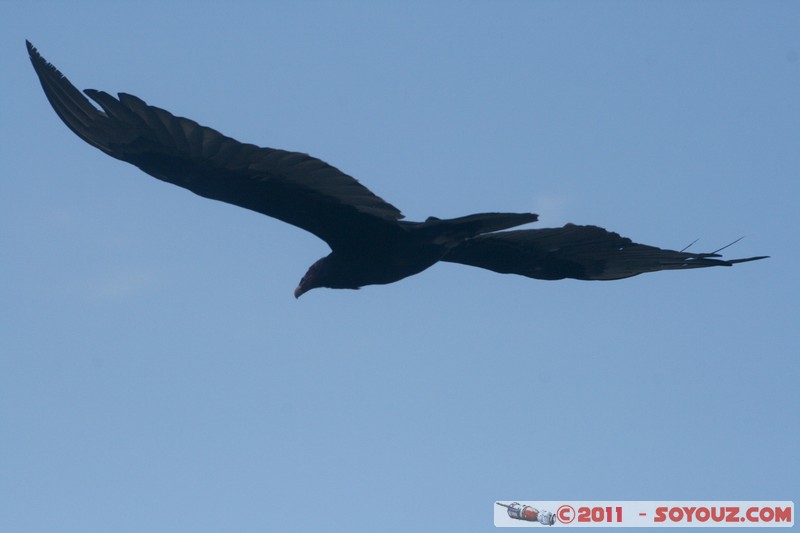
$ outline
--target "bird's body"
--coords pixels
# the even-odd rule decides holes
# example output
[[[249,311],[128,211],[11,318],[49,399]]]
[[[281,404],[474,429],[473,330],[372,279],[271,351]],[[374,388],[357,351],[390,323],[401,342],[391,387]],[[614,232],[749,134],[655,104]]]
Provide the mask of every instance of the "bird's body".
[[[724,260],[716,253],[677,252],[638,244],[599,227],[574,225],[538,230],[501,231],[538,220],[533,213],[483,213],[445,220],[432,217],[423,222],[405,222],[399,210],[338,169],[306,154],[241,143],[212,129],[145,103],[135,96],[122,93],[116,98],[99,90],[84,91],[102,110],[98,109],[28,42],[29,55],[47,98],[63,122],[83,140],[111,156],[134,165],[158,179],[183,187],[201,196],[246,208],[278,219],[311,232],[327,242],[333,251],[310,267],[295,292],[296,297],[316,287],[356,289],[366,285],[387,284],[421,272],[441,260],[540,279],[618,279],[652,271],[730,265],[763,257]]]
[[[446,220],[431,218],[424,222],[398,222],[393,229],[379,236],[355,242],[353,247],[334,249],[331,254],[312,265],[310,271],[315,274],[311,277],[304,277],[294,295],[298,297],[309,289],[318,287],[357,289],[363,286],[392,283],[423,271],[441,260],[464,241],[483,233],[516,226],[537,220],[537,216],[533,214],[486,213]]]

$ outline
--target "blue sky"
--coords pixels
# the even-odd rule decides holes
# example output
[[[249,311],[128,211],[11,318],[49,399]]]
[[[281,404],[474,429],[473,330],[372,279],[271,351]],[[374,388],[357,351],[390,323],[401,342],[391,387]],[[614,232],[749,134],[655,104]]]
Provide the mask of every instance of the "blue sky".
[[[0,530],[16,531],[490,531],[495,500],[796,500],[800,493],[798,251],[800,151],[800,4],[789,2],[439,2],[159,3],[144,1],[97,8],[93,3],[5,2],[0,28],[4,105],[0,107],[0,302]],[[569,222],[598,224],[644,243],[679,249],[698,238],[697,250],[711,251],[743,235],[728,256],[772,255],[770,260],[730,268],[652,274],[618,282],[536,281],[453,265],[440,265],[396,284],[353,291],[314,290],[296,302],[291,293],[308,266],[328,251],[322,240],[289,225],[164,184],[87,146],[60,123],[46,101],[24,51],[26,37],[78,87],[127,92],[246,142],[312,153],[347,172],[415,219],[490,211],[535,211],[543,228]]]

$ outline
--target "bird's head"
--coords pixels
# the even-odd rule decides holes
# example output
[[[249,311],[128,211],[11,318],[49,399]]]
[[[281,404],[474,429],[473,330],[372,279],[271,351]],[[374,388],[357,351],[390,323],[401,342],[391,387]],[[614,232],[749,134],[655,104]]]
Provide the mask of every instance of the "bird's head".
[[[357,289],[361,286],[370,282],[361,277],[358,268],[347,258],[333,252],[311,265],[294,292],[296,299],[313,288]]]
[[[303,294],[312,289],[325,286],[324,282],[326,267],[326,263],[327,257],[320,259],[310,266],[308,270],[301,280],[294,292],[295,298],[298,298]]]

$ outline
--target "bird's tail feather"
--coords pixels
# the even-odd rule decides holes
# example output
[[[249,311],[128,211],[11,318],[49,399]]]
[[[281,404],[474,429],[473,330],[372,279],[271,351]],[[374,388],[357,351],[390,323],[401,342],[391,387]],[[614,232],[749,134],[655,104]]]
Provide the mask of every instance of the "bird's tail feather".
[[[427,219],[423,226],[426,230],[433,231],[445,239],[461,240],[522,225],[527,223],[534,222],[538,219],[538,215],[531,213],[479,213],[451,219],[440,219],[433,217]]]

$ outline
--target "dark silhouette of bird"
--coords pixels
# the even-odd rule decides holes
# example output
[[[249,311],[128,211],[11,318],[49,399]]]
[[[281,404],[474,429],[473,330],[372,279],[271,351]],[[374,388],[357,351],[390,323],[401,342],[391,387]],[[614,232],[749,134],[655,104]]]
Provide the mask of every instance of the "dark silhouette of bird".
[[[317,287],[356,289],[367,285],[391,283],[423,271],[441,260],[540,279],[616,280],[647,272],[732,265],[765,257],[725,260],[717,253],[694,253],[668,250],[640,244],[599,227],[568,224],[560,228],[505,230],[538,220],[533,213],[480,213],[452,219],[429,218],[423,222],[404,221],[399,210],[338,169],[307,154],[241,143],[193,120],[177,117],[130,94],[120,93],[116,98],[105,92],[89,89],[81,93],[26,40],[30,58],[47,98],[58,116],[81,139],[113,157],[132,164],[156,178],[183,187],[199,195],[256,211],[309,231],[329,244],[332,253],[312,264],[294,292],[295,298]]]

